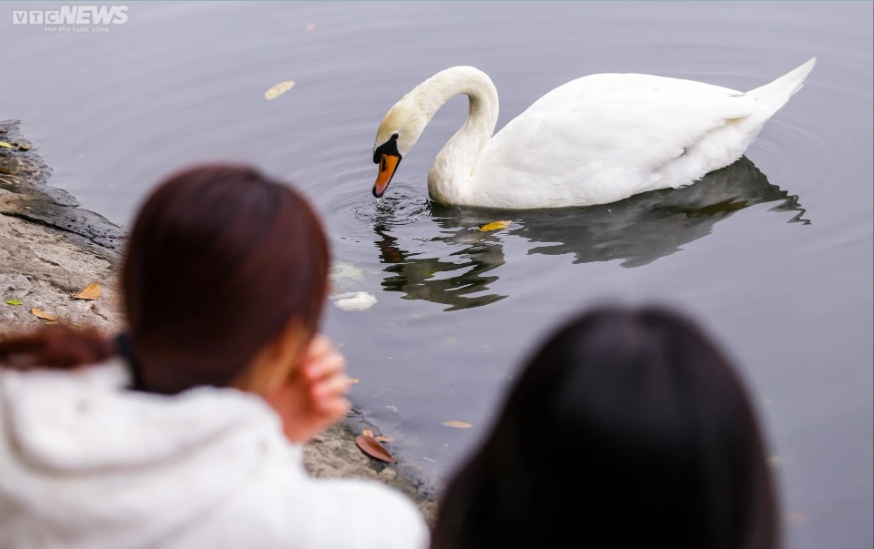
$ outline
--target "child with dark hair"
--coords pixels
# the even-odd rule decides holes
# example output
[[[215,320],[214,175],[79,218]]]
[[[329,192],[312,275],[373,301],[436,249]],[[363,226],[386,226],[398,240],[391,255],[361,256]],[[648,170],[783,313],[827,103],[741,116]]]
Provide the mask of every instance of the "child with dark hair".
[[[177,173],[152,193],[138,214],[127,245],[121,276],[128,331],[115,340],[93,331],[51,327],[0,342],[0,547],[93,549],[186,548],[416,549],[428,546],[427,526],[412,502],[382,484],[359,480],[314,480],[305,475],[301,445],[347,413],[344,359],[318,331],[327,285],[329,254],[327,239],[314,209],[292,188],[245,166],[207,165]]]
[[[669,310],[602,308],[584,314],[562,327],[541,347],[521,374],[487,439],[450,482],[440,507],[432,545],[433,549],[523,549],[571,547],[590,549],[637,549],[649,547],[677,549],[778,549],[779,527],[773,483],[757,419],[741,379],[727,358],[693,322]]]

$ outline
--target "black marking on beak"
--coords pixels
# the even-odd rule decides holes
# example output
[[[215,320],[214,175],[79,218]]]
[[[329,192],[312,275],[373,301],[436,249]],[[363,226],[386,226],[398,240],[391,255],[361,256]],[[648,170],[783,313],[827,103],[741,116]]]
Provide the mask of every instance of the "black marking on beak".
[[[399,152],[397,146],[398,134],[394,133],[390,139],[375,149],[373,155],[373,161],[375,164],[379,164],[383,154],[397,156],[398,158],[402,158],[402,156]],[[381,170],[385,170],[384,166]]]

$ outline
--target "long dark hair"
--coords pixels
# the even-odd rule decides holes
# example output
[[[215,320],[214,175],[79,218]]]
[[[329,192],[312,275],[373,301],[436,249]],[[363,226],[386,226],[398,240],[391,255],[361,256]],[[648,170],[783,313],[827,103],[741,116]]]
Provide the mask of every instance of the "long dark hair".
[[[498,420],[483,445],[451,479],[441,504],[431,546],[435,549],[578,547],[589,549],[627,549],[651,546],[675,549],[777,549],[780,540],[774,488],[757,419],[741,379],[726,357],[693,322],[669,310],[651,307],[638,311],[604,307],[578,317],[556,332],[533,357],[510,393]]]
[[[139,211],[128,241],[120,278],[129,330],[118,344],[93,330],[77,331],[52,327],[0,342],[0,363],[19,368],[39,367],[68,368],[98,362],[124,350],[136,363],[136,376],[143,388],[152,392],[173,394],[198,385],[226,386],[237,378],[261,348],[278,336],[293,317],[311,334],[317,330],[327,289],[329,253],[326,235],[314,210],[298,191],[247,166],[217,164],[194,167],[177,173],[158,186]]]

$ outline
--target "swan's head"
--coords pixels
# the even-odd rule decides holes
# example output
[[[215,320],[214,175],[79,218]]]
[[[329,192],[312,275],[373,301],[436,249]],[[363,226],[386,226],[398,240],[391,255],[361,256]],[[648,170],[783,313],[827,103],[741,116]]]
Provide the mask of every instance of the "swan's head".
[[[423,131],[429,120],[423,111],[408,94],[391,108],[380,123],[374,145],[373,162],[379,165],[377,178],[373,188],[373,195],[380,198],[387,188],[393,177],[402,158],[411,150]]]

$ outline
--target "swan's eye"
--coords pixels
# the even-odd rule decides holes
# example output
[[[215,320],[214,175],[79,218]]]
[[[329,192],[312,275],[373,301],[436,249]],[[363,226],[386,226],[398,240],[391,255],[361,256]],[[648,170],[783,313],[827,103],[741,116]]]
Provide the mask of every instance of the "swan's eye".
[[[387,168],[387,164],[385,159],[383,156],[381,164],[381,171],[384,172]]]

